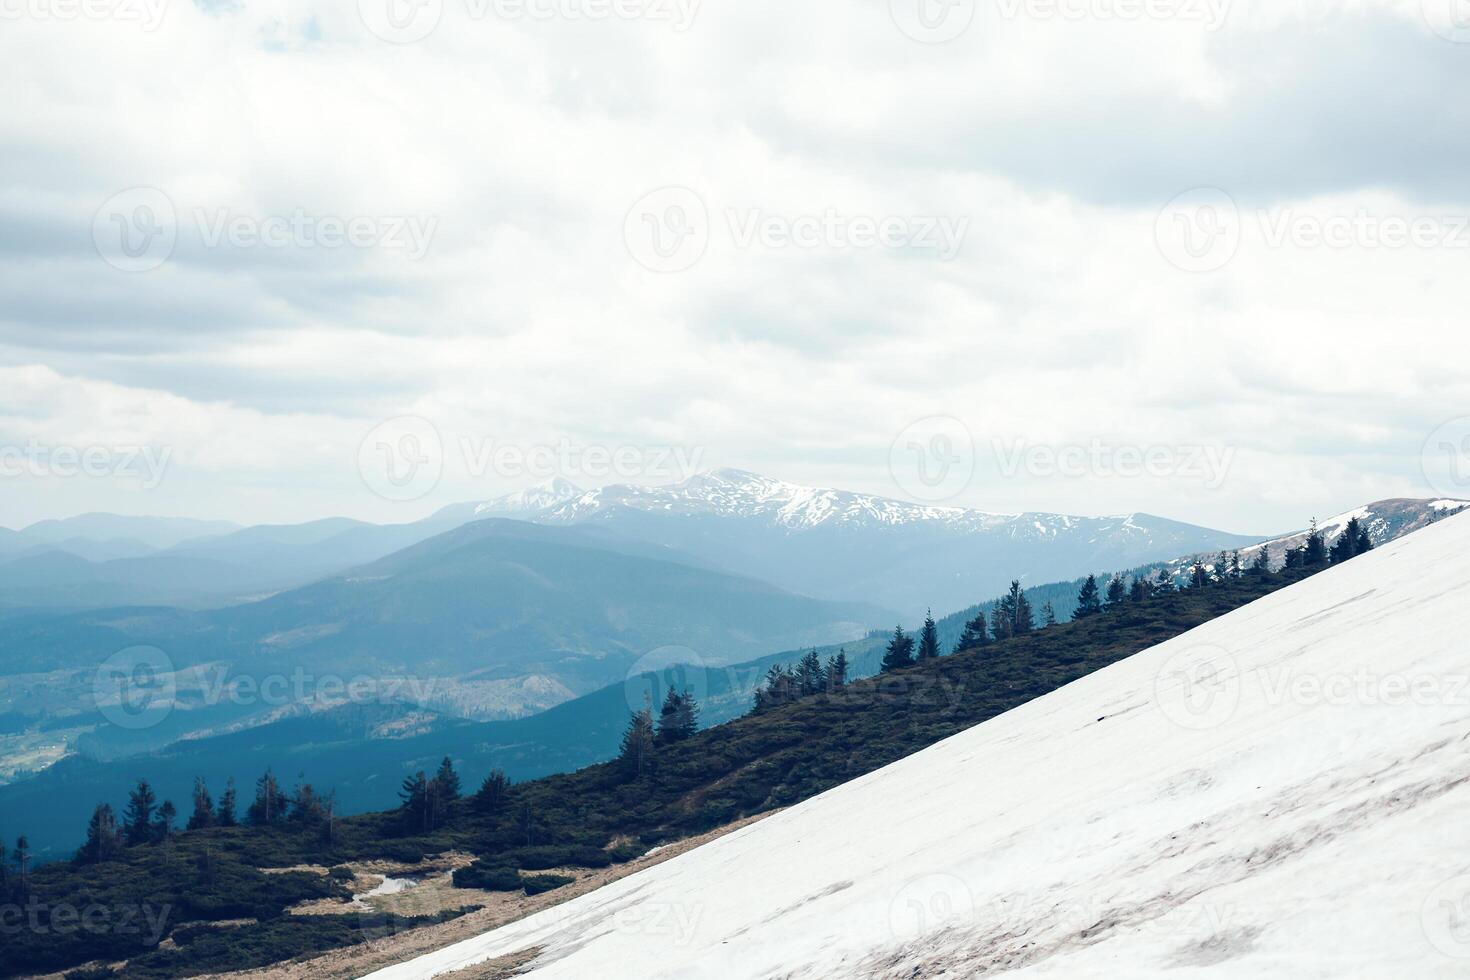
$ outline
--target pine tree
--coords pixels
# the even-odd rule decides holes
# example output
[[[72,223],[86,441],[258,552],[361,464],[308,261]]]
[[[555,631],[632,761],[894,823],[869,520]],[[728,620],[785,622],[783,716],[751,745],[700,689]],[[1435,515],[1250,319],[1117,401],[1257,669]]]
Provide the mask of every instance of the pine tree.
[[[1079,592],[1076,610],[1074,614],[1074,619],[1086,618],[1100,613],[1102,609],[1098,583],[1095,575],[1089,574]]]
[[[104,803],[97,806],[89,822],[86,840],[76,857],[78,863],[97,864],[118,858],[121,854],[123,847],[122,835],[117,823],[115,813],[111,805]]]
[[[826,681],[822,664],[818,653],[813,649],[799,661],[796,671],[797,688],[801,696],[810,696],[821,692],[826,687]]]
[[[153,829],[153,839],[158,842],[164,842],[172,838],[175,832],[175,823],[177,812],[174,804],[169,800],[164,800],[158,807]]]
[[[250,824],[260,826],[279,824],[287,820],[287,800],[272,772],[269,768],[257,781],[254,800],[247,810],[247,819]]]
[[[620,745],[620,760],[626,772],[631,778],[640,779],[654,769],[656,737],[651,712],[647,709],[633,713]]]
[[[795,674],[784,665],[776,664],[769,668],[764,686],[756,690],[754,712],[760,713],[791,702],[797,698],[799,690]]]
[[[1149,581],[1142,575],[1138,575],[1133,578],[1129,590],[1129,598],[1131,602],[1144,602],[1152,595],[1152,587]]]
[[[983,610],[977,610],[975,616],[965,623],[963,631],[954,651],[958,653],[986,646],[990,641],[986,620]]]
[[[22,893],[28,893],[29,885],[29,875],[30,849],[27,837],[21,834],[17,839],[13,854],[13,858],[17,867],[19,887]]]
[[[187,830],[197,830],[212,827],[215,823],[214,803],[207,789],[205,781],[202,777],[196,777],[193,793],[193,809],[190,817],[186,825]]]
[[[490,772],[475,795],[473,801],[475,808],[484,813],[493,814],[499,812],[506,804],[511,783],[504,772],[498,768]]]
[[[1316,568],[1326,563],[1327,555],[1325,541],[1315,516],[1311,522],[1309,531],[1304,545],[1303,559],[1302,563],[1305,568]]]
[[[1128,599],[1128,590],[1121,575],[1115,574],[1110,576],[1106,597],[1106,604],[1108,608],[1120,606]]]
[[[447,804],[460,798],[462,791],[460,778],[454,768],[451,758],[446,755],[441,761],[434,779],[440,800]]]
[[[1352,517],[1330,550],[1329,555],[1332,564],[1339,564],[1371,549],[1372,545],[1367,532],[1357,517]]]
[[[226,789],[220,798],[218,803],[215,820],[216,824],[221,827],[233,827],[237,825],[236,806],[237,797],[233,778],[227,781]]]
[[[880,666],[880,670],[885,673],[905,668],[913,665],[914,661],[913,655],[914,639],[906,634],[900,625],[896,627],[893,637],[889,641],[885,654]]]
[[[1034,630],[1034,619],[1030,604],[1022,589],[1018,580],[1013,580],[1008,592],[998,603],[994,613],[993,631],[997,640],[1026,634]]]
[[[421,770],[405,778],[400,787],[400,811],[404,826],[410,833],[427,832],[432,829],[431,822],[431,791],[426,774]]]
[[[936,623],[932,616],[932,609],[926,613],[926,617],[919,636],[917,656],[918,661],[936,659],[941,655]]]
[[[1049,600],[1043,604],[1041,611],[1041,616],[1043,628],[1056,626],[1058,622],[1054,607],[1051,601]]]
[[[325,810],[323,801],[310,783],[298,783],[290,800],[288,822],[305,825],[317,825],[325,819]]]
[[[697,729],[698,704],[691,692],[677,693],[672,688],[668,691],[660,713],[656,744],[661,745],[672,744],[692,737]]]
[[[829,691],[836,691],[845,687],[848,682],[849,665],[845,653],[845,648],[840,648],[838,654],[828,660],[826,667],[827,686]]]
[[[1241,560],[1241,555],[1239,550],[1235,550],[1230,553],[1227,573],[1230,578],[1235,579],[1241,579],[1244,575],[1244,569]]]
[[[128,846],[135,846],[147,843],[153,839],[154,809],[157,803],[156,795],[146,779],[140,781],[135,789],[129,793],[129,802],[124,821],[124,838]]]
[[[1265,577],[1271,573],[1270,562],[1271,561],[1269,547],[1262,544],[1249,568],[1249,574],[1258,577]]]
[[[1190,587],[1195,588],[1201,588],[1209,584],[1210,580],[1209,575],[1201,559],[1197,558],[1190,572]]]
[[[1172,577],[1166,568],[1161,567],[1158,571],[1157,575],[1153,584],[1152,590],[1154,594],[1169,593],[1175,591],[1175,589]]]

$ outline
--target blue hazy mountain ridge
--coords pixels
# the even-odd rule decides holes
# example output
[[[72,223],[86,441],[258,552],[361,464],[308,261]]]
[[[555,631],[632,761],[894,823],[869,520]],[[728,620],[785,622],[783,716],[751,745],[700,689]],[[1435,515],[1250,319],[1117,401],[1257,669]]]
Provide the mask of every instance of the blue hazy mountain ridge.
[[[706,567],[669,549],[627,539],[605,529],[545,527],[505,519],[470,523],[351,570],[259,601],[210,610],[163,607],[129,607],[55,615],[31,614],[0,621],[0,675],[41,674],[48,694],[67,682],[55,672],[69,672],[77,703],[86,706],[95,670],[117,652],[140,646],[156,648],[175,671],[208,664],[215,677],[305,675],[322,678],[409,678],[439,696],[468,697],[487,689],[507,703],[462,713],[480,717],[513,716],[590,691],[624,676],[639,658],[663,649],[693,651],[710,664],[732,663],[782,649],[855,637],[892,618],[889,612],[872,606],[815,599]],[[145,747],[238,721],[264,709],[221,698],[212,703],[181,675],[177,693],[194,701],[145,733]],[[539,684],[525,704],[515,702],[521,682]],[[58,725],[67,712],[53,711],[48,723]],[[88,724],[85,711],[70,722]]]
[[[351,705],[208,738],[177,742],[153,753],[108,760],[74,755],[43,771],[0,788],[0,826],[25,828],[36,851],[49,859],[67,856],[83,837],[87,818],[98,801],[110,801],[119,809],[137,778],[148,778],[162,798],[187,801],[196,777],[203,777],[216,795],[232,777],[243,794],[254,779],[270,767],[287,786],[302,778],[320,791],[334,793],[339,813],[348,814],[392,807],[402,778],[418,770],[432,771],[445,755],[452,757],[467,787],[474,787],[495,767],[517,781],[578,769],[614,757],[632,707],[659,700],[670,686],[690,689],[700,699],[702,725],[716,725],[748,712],[753,692],[773,663],[794,663],[805,651],[799,648],[720,668],[672,664],[656,672],[637,672],[628,678],[525,718],[482,723],[443,717],[416,723],[412,707],[393,704]],[[818,649],[823,658],[845,649],[855,677],[876,674],[885,640],[870,637]]]

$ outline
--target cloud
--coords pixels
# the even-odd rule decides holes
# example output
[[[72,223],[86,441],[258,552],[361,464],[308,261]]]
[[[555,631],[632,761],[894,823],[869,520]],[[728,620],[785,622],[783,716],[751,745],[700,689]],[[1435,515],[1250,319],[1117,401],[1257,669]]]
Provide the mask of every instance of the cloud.
[[[1273,242],[1273,230],[1369,217],[1452,221],[1470,210],[1457,169],[1467,157],[1466,48],[1434,35],[1412,3],[1232,6],[1220,31],[1187,19],[1045,18],[1026,5],[982,3],[968,31],[938,46],[904,36],[885,4],[649,5],[639,21],[475,14],[495,7],[447,0],[439,27],[417,44],[388,44],[367,30],[353,3],[168,4],[154,30],[129,19],[7,21],[0,114],[0,346],[6,440],[78,444],[158,441],[176,450],[169,479],[149,496],[108,481],[8,482],[0,491],[14,522],[100,508],[278,520],[337,514],[405,520],[452,500],[499,493],[515,480],[450,458],[434,495],[405,504],[373,497],[355,467],[359,442],[384,418],[431,418],[452,457],[463,440],[511,444],[676,445],[703,451],[705,462],[763,469],[788,478],[901,494],[886,472],[891,440],[913,420],[937,413],[958,417],[984,449],[994,441],[1228,448],[1237,460],[1222,488],[1176,478],[1063,480],[999,475],[990,458],[959,502],[1009,511],[1153,512],[1238,528],[1283,528],[1371,496],[1426,492],[1418,458],[1424,436],[1470,402],[1463,371],[1466,248]],[[1171,267],[1157,241],[1159,208],[1178,192],[1208,183],[1230,193],[1241,225],[1235,257],[1203,275]],[[679,272],[650,271],[635,204],[664,186],[689,190],[708,221],[704,251]],[[109,239],[140,216],[165,220],[172,246],[138,259]],[[948,224],[953,250],[929,247],[924,222]],[[169,208],[137,212],[138,187],[164,194]],[[863,238],[863,224],[896,230],[889,244]],[[692,13],[685,31],[651,12]]]

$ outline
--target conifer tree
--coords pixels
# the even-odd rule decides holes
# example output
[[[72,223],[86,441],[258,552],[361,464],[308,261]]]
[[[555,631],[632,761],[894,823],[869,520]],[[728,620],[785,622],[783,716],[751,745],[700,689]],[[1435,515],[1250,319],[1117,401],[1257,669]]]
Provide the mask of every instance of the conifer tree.
[[[283,823],[287,818],[287,800],[271,770],[268,769],[257,781],[254,800],[247,810],[247,820],[251,825],[262,826]]]
[[[1258,577],[1264,577],[1270,574],[1270,552],[1268,546],[1262,545],[1253,560],[1249,568],[1249,574]]]
[[[1339,564],[1371,549],[1371,540],[1365,528],[1357,517],[1352,517],[1330,550],[1329,557],[1332,564]]]
[[[1042,622],[1045,627],[1049,627],[1056,626],[1058,622],[1053,603],[1049,600],[1042,606]]]
[[[977,610],[975,616],[965,623],[962,634],[956,645],[955,652],[958,653],[982,647],[988,644],[990,640],[985,616],[983,610]]]
[[[632,714],[628,727],[623,737],[620,749],[620,760],[626,772],[631,778],[640,779],[653,770],[656,738],[651,712],[647,708]]]
[[[1203,563],[1202,559],[1197,558],[1190,572],[1190,587],[1195,588],[1201,588],[1209,584],[1210,580],[1209,575]]]
[[[932,616],[932,609],[926,613],[926,617],[922,627],[918,643],[917,660],[922,661],[936,659],[941,655],[936,623]]]
[[[139,781],[138,785],[129,795],[129,801],[124,822],[124,838],[127,846],[135,846],[147,843],[153,839],[154,821],[154,809],[157,803],[156,795],[145,778]]]
[[[163,842],[172,838],[175,831],[174,825],[177,814],[175,806],[170,800],[164,800],[158,807],[153,829],[153,839],[158,842]]]
[[[399,790],[400,804],[400,811],[405,829],[411,833],[427,832],[432,829],[432,794],[427,775],[421,770],[404,779]]]
[[[502,770],[494,769],[488,775],[475,795],[473,801],[475,808],[485,813],[493,814],[499,812],[506,804],[511,783]]]
[[[76,858],[79,863],[98,864],[120,857],[124,845],[113,807],[109,804],[104,803],[97,806],[89,822],[86,839]]]
[[[822,664],[818,653],[813,649],[799,661],[796,671],[796,682],[798,691],[801,696],[810,696],[821,692],[826,687],[826,681]]]
[[[845,653],[845,648],[840,648],[838,654],[828,660],[826,667],[827,686],[829,691],[835,691],[845,687],[848,682],[849,665]]]
[[[1152,593],[1151,583],[1143,575],[1138,575],[1133,578],[1129,590],[1129,599],[1133,602],[1142,602],[1148,599]]]
[[[698,704],[692,693],[687,690],[681,694],[671,688],[667,693],[660,715],[656,742],[661,745],[672,744],[692,737],[697,731]]]
[[[1085,580],[1079,592],[1076,610],[1074,614],[1074,619],[1083,619],[1100,613],[1102,609],[1098,583],[1095,575],[1089,574]]]
[[[441,761],[434,779],[439,799],[446,803],[459,799],[462,791],[460,778],[454,768],[451,758],[446,755]]]
[[[214,803],[208,791],[203,777],[196,777],[193,793],[193,809],[186,825],[187,830],[197,830],[212,827],[215,823]]]
[[[1128,590],[1122,576],[1118,574],[1110,575],[1106,596],[1106,604],[1108,608],[1120,606],[1128,599]]]
[[[1034,630],[1034,620],[1031,606],[1018,580],[1013,580],[1008,592],[999,602],[994,612],[995,622],[992,627],[997,639],[1023,635]]]
[[[233,827],[237,825],[236,804],[237,797],[233,777],[227,781],[225,792],[221,796],[218,802],[215,820],[216,824],[221,827]]]
[[[1166,568],[1161,567],[1158,572],[1152,587],[1152,592],[1156,594],[1173,592],[1175,589],[1172,577]]]
[[[17,838],[13,856],[17,869],[20,889],[23,894],[28,893],[29,887],[29,877],[30,847],[26,836],[22,835]]]
[[[769,668],[764,686],[756,690],[754,712],[759,713],[792,702],[797,698],[799,690],[795,674],[784,665],[776,664]]]
[[[886,651],[880,666],[882,672],[890,672],[911,666],[914,662],[913,652],[915,639],[905,634],[901,626],[896,627],[893,636],[888,643]]]
[[[1304,567],[1316,568],[1326,563],[1328,557],[1324,538],[1315,517],[1313,517],[1304,547],[1302,563]]]
[[[315,791],[310,783],[298,783],[290,800],[289,822],[306,825],[317,825],[325,819],[325,805],[323,800]]]

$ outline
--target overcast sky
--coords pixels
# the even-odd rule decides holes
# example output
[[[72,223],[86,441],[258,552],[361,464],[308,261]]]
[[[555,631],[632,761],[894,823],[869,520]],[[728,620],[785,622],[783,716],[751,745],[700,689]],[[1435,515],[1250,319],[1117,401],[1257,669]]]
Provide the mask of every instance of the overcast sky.
[[[72,0],[0,0],[0,522],[10,526],[91,510],[289,522],[333,514],[408,521],[449,502],[493,496],[557,473],[579,484],[668,481],[699,467],[733,466],[793,480],[1001,511],[1149,512],[1233,530],[1268,533],[1384,496],[1470,495],[1470,183],[1470,11],[1449,0],[1359,3],[1201,0],[809,0],[391,0],[103,0],[79,15]]]

